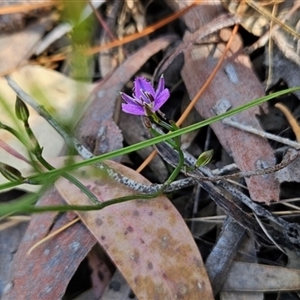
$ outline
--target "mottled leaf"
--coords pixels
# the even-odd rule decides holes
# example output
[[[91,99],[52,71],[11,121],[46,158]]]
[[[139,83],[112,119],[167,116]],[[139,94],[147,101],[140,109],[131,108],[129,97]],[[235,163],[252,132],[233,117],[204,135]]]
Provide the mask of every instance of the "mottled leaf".
[[[180,215],[168,199],[163,195],[151,200],[136,200],[110,206],[99,211],[77,212],[81,219],[110,256],[129,284],[139,299],[213,299],[210,284],[198,249],[188,229]],[[97,169],[93,167],[80,169],[76,175],[98,198],[101,202],[114,198],[132,194],[133,192],[128,188],[112,181]],[[56,184],[59,191],[69,204],[85,205],[91,204],[89,199],[71,183],[64,179],[60,179]],[[114,162],[107,162],[120,172],[136,181],[148,184],[150,183],[138,173]]]

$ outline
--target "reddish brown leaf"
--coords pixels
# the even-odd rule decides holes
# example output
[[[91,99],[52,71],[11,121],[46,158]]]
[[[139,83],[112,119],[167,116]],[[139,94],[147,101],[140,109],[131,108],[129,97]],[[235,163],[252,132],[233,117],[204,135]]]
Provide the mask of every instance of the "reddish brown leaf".
[[[6,288],[6,293],[3,297],[2,300],[19,299],[60,299],[64,294],[69,282],[81,261],[85,258],[87,254],[95,243],[95,239],[89,232],[83,224],[79,222],[74,225],[53,238],[40,245],[29,254],[26,254],[31,247],[49,234],[67,223],[76,216],[72,213],[60,215],[56,213],[47,213],[33,216],[29,226],[14,258],[11,272],[10,281]],[[60,195],[52,189],[40,200],[40,205],[63,205],[62,200]]]
[[[237,53],[242,46],[241,40],[237,37],[232,44],[231,48],[220,69],[213,80],[199,100],[195,107],[202,117],[206,119],[216,115],[211,111],[218,101],[229,101],[232,108],[240,106],[264,95],[263,88],[251,68],[251,64],[249,58]],[[233,158],[235,162],[242,171],[251,170],[273,166],[275,162],[272,149],[267,140],[230,127],[219,122],[212,124],[212,127],[222,145]],[[194,46],[185,52],[185,64],[182,72],[182,76],[190,96],[190,99],[194,97],[200,88],[208,78],[218,61],[224,48],[224,44],[220,43],[217,46],[213,45]],[[263,176],[257,176],[246,179],[247,184],[252,199],[258,201],[268,203],[272,200],[279,200],[279,185],[273,174]],[[201,10],[201,6],[195,7],[184,17],[189,28],[192,32],[203,25],[209,14],[211,20],[216,17],[221,9],[217,5],[212,5],[209,11],[207,6],[205,10]],[[235,116],[235,120],[242,123],[257,128],[261,128],[255,116],[259,111],[257,107],[243,112]],[[190,33],[188,31],[184,39],[189,40]],[[178,2],[181,7],[187,4],[184,2]]]
[[[160,196],[151,200],[136,200],[109,206],[100,211],[78,212],[78,214],[87,227],[106,250],[135,293],[138,299],[213,299],[210,284],[199,251],[189,230],[178,212],[166,197]],[[132,194],[130,189],[112,181],[93,167],[80,169],[76,176],[98,197],[100,202],[119,197]],[[91,204],[89,199],[71,183],[64,179],[60,179],[56,184],[57,188],[69,204],[86,205]],[[107,163],[126,176],[144,184],[150,183],[138,173],[114,162]]]

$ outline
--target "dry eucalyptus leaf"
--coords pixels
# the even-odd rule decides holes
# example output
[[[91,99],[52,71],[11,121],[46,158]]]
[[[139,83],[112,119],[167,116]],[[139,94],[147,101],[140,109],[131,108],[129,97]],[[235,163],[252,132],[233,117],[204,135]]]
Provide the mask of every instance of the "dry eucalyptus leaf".
[[[213,299],[211,288],[199,251],[190,232],[181,216],[168,199],[163,195],[150,200],[143,199],[125,202],[109,206],[99,211],[78,212],[79,217],[107,252],[132,288],[138,299],[172,299],[176,298],[185,299]],[[98,197],[99,201],[103,202],[107,200],[132,194],[132,190],[113,181],[98,169],[91,167],[84,167],[73,174]],[[90,200],[70,182],[62,178],[56,182],[56,187],[67,202],[74,205],[91,205]],[[135,171],[114,162],[107,162],[111,167],[134,180],[146,184],[150,183]]]
[[[0,231],[0,242],[1,246],[0,257],[1,264],[0,277],[0,299],[4,292],[6,286],[10,284],[9,277],[9,272],[14,256],[18,249],[20,242],[23,237],[29,222],[22,222],[16,224],[13,226],[4,230],[2,228]]]
[[[242,42],[239,36],[235,36],[228,54],[223,63],[220,69],[195,106],[195,108],[203,118],[207,119],[216,115],[212,109],[217,105],[224,103],[229,103],[231,108],[237,107],[264,95],[263,87],[258,80],[251,67],[251,63],[248,57],[239,53],[239,50],[242,46]],[[267,140],[252,135],[225,125],[221,122],[216,122],[211,126],[222,145],[238,166],[241,171],[254,170],[263,166],[273,166],[275,162],[272,149],[269,145]],[[217,44],[195,45],[184,52],[185,58],[185,63],[182,72],[182,76],[191,99],[196,95],[199,90],[204,84],[211,74],[221,56],[225,47],[224,43]],[[268,203],[272,200],[278,201],[279,197],[279,186],[273,175],[272,174],[265,176],[257,176],[246,179],[247,184],[252,199],[256,201]],[[186,32],[184,40],[189,40],[189,36],[199,28],[204,25],[204,21],[209,22],[208,16],[213,20],[220,14],[221,6],[214,2],[213,5],[207,5],[205,12],[201,10],[201,6],[197,6],[192,9],[183,17],[190,31]],[[256,107],[233,116],[239,122],[258,128],[260,127],[255,115],[259,113],[258,107]],[[187,4],[184,2],[179,2],[180,8],[182,8]],[[210,13],[208,14],[208,6]]]
[[[10,273],[10,278],[5,287],[5,295],[3,295],[2,300],[19,299],[37,299],[37,294],[39,299],[47,300],[60,299],[64,296],[67,287],[79,265],[86,256],[96,242],[85,226],[80,221],[74,224],[54,237],[41,244],[28,255],[28,250],[38,242],[68,223],[76,217],[75,213],[60,214],[56,212],[49,212],[51,213],[36,214],[31,217],[31,221],[15,254],[12,263],[11,270],[5,270]],[[53,205],[63,205],[63,200],[59,193],[53,187],[39,200],[38,205],[44,206]]]

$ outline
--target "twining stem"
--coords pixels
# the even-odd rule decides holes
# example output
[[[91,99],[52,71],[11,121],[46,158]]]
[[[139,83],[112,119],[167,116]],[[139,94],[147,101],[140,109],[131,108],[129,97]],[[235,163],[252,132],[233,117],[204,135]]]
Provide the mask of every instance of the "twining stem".
[[[30,127],[30,126],[27,120],[25,121],[24,122],[24,126],[27,134],[34,146],[34,148],[33,152],[35,155],[37,159],[46,169],[50,170],[54,170],[55,168],[44,159],[42,155],[43,149],[44,148],[41,148],[39,143]],[[78,180],[73,176],[65,172],[64,172],[60,175],[65,178],[75,185],[77,187],[95,204],[99,204],[99,201],[97,197],[87,188]]]
[[[99,203],[99,201],[94,205],[62,205],[40,206],[32,206],[30,205],[22,207],[22,212],[39,213],[53,211],[65,212],[70,211],[83,211],[100,210],[108,206],[121,203],[126,202],[130,200],[140,200],[142,201],[146,199],[152,199],[157,197],[161,195],[163,191],[159,190],[158,192],[151,194],[139,194],[120,197],[109,200]]]
[[[19,117],[22,121],[26,132],[29,139],[32,145],[32,149],[30,149],[29,153],[30,155],[34,154],[37,159],[46,169],[51,170],[56,169],[44,159],[42,155],[43,149],[40,145],[28,122],[29,114],[28,110],[23,103],[18,102],[19,105],[18,108],[22,107],[24,113],[24,108],[28,112],[25,118]],[[73,176],[65,172],[60,175],[62,176],[71,182],[86,194],[89,199],[96,204],[100,204],[98,198],[90,191],[78,180]],[[16,130],[4,124],[0,123],[0,128],[6,130],[16,137],[18,140],[26,146],[24,141]],[[32,180],[29,178],[23,178],[21,183],[34,184],[40,184],[43,182],[39,181]],[[31,161],[34,165],[37,170],[41,171],[40,167],[31,156]],[[20,108],[19,111],[16,111],[16,114],[20,116]],[[21,101],[23,100],[17,99],[17,101]]]
[[[67,173],[64,172],[60,175],[65,178],[72,183],[82,191],[95,205],[99,204],[99,201],[97,197],[87,188],[77,179],[73,176]],[[55,168],[51,165],[43,158],[41,154],[36,155],[37,158],[42,165],[49,170],[54,170]]]
[[[167,140],[166,142],[170,144],[177,151],[179,155],[179,162],[178,164],[164,184],[166,186],[173,182],[181,171],[182,168],[184,164],[184,156],[180,146],[180,141],[179,137],[175,137],[171,140]],[[165,122],[166,121],[160,120],[158,117],[154,118],[156,124],[160,125],[169,131],[175,131],[179,129],[176,124],[177,123],[170,121],[173,123],[169,124]],[[146,125],[148,126],[147,127],[151,133],[155,136],[159,136],[163,134],[162,132],[160,133],[152,127],[151,123]]]

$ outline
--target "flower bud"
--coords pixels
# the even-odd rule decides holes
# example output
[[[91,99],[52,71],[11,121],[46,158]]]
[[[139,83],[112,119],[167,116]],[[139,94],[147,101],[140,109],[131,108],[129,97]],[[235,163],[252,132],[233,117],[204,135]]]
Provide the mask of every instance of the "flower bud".
[[[17,181],[24,180],[20,171],[13,167],[9,165],[2,163],[0,163],[0,172],[4,177],[10,181]]]
[[[23,101],[18,97],[17,97],[15,105],[15,112],[18,119],[24,122],[27,122],[29,117],[29,111],[27,107]]]
[[[204,166],[209,163],[211,159],[213,156],[214,151],[213,150],[210,150],[206,151],[200,154],[200,155],[197,160],[195,165],[197,168],[203,166]]]

